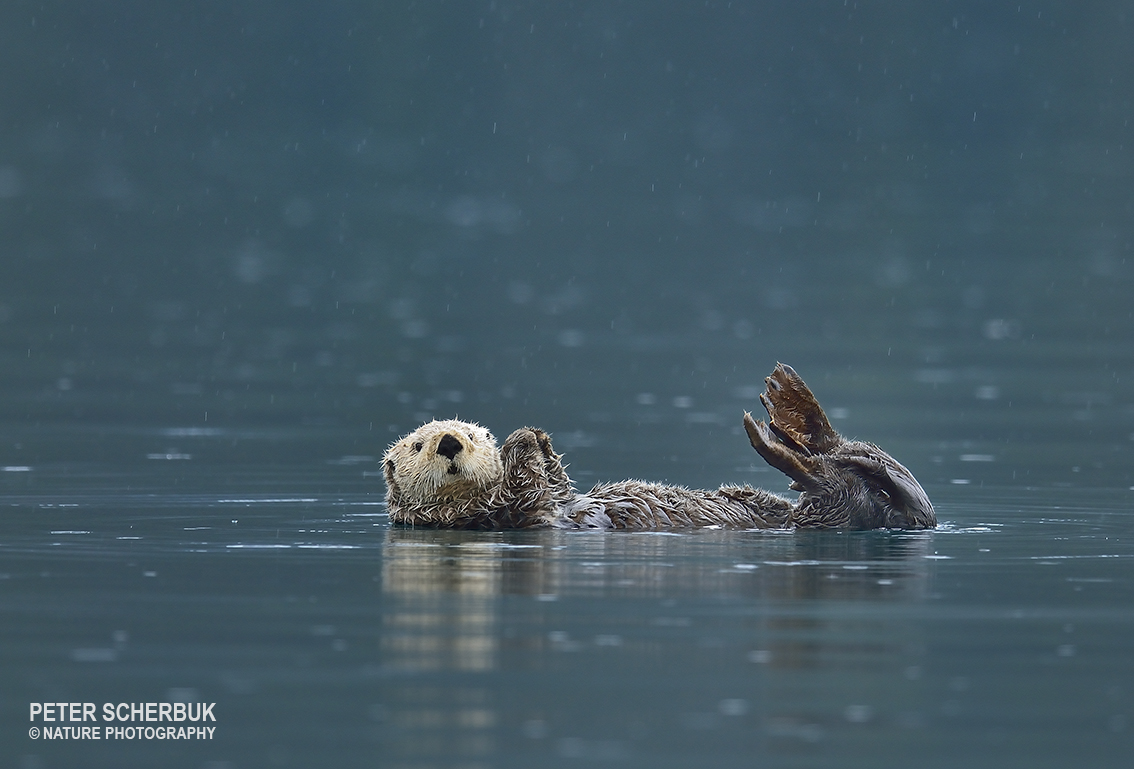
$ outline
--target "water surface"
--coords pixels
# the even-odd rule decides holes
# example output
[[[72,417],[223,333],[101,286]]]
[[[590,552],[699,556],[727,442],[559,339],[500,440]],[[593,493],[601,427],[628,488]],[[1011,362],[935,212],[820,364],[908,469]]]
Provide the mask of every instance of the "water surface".
[[[1132,599],[1130,490],[928,482],[943,525],[929,532],[447,532],[390,527],[368,462],[342,457],[337,464],[223,476],[184,470],[159,489],[124,490],[155,476],[113,478],[95,468],[6,468],[5,534],[0,543],[4,710],[16,726],[31,701],[216,701],[217,736],[210,744],[32,742],[12,728],[5,742],[28,765],[289,766],[334,760],[337,765],[568,766],[597,763],[632,766],[1035,765],[1121,766],[1131,750],[1130,699]],[[153,461],[193,468],[194,459]]]

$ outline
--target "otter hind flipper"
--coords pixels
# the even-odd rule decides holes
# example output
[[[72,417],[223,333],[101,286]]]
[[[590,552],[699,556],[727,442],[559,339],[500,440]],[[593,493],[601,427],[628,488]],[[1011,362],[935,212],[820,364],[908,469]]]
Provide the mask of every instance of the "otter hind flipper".
[[[772,374],[765,379],[766,388],[760,399],[768,413],[771,428],[781,441],[799,451],[822,454],[828,453],[845,441],[832,427],[826,415],[811,391],[791,366],[779,362]]]
[[[753,447],[767,463],[789,477],[792,489],[802,492],[792,516],[792,523],[799,527],[865,529],[882,527],[912,529],[933,528],[936,524],[936,515],[930,500],[912,473],[879,447],[868,443],[846,440],[834,430],[809,388],[790,366],[779,364],[766,381],[766,391],[760,397],[769,414],[769,423],[754,420],[748,412],[744,416],[744,426]]]
[[[755,421],[750,413],[745,412],[743,422],[752,446],[769,465],[787,475],[793,482],[791,487],[796,490],[814,487],[817,463],[796,445],[778,440],[778,432],[762,421]]]

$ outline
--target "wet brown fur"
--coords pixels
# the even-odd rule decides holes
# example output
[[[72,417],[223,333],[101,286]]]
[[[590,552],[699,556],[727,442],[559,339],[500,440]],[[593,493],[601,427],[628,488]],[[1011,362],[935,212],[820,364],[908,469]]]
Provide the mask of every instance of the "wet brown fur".
[[[388,509],[393,523],[442,528],[500,529],[538,527],[638,529],[664,529],[715,526],[730,528],[931,528],[937,524],[932,506],[913,474],[874,444],[845,439],[834,430],[811,391],[790,366],[778,364],[760,398],[770,417],[767,424],[744,414],[744,426],[753,447],[772,466],[789,476],[800,497],[794,502],[765,490],[742,486],[723,486],[715,490],[699,490],[634,480],[598,485],[584,494],[576,493],[549,436],[537,428],[524,427],[512,433],[497,453],[495,439],[481,426],[454,420],[430,422],[391,445],[384,458]]]

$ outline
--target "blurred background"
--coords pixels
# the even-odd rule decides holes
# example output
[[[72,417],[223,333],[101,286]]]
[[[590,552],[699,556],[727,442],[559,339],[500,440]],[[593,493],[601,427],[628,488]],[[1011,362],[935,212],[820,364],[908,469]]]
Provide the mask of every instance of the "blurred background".
[[[982,457],[990,444],[1026,445],[1056,427],[1068,442],[1108,446],[1093,464],[1126,465],[1131,427],[1131,94],[1130,13],[1125,3],[624,2],[560,4],[521,2],[33,2],[11,1],[0,12],[0,418],[8,427],[7,463],[107,459],[106,426],[181,429],[123,457],[155,452],[249,462],[372,455],[425,418],[459,416],[504,434],[526,422],[552,429],[580,479],[642,475],[712,485],[752,459],[738,425],[777,359],[795,365],[844,431],[883,443],[920,470],[949,443]],[[210,430],[303,427],[304,440],[195,446]],[[35,443],[60,426],[102,429],[99,439]],[[1059,472],[1091,464],[1058,458]]]

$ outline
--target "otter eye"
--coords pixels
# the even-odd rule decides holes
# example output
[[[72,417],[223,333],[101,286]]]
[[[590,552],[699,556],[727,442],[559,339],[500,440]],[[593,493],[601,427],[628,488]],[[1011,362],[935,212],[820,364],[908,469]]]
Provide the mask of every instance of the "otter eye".
[[[467,432],[469,439],[475,442],[476,441],[476,437],[472,431]]]
[[[413,449],[416,453],[421,451],[423,447],[423,443],[419,441],[413,444]]]

